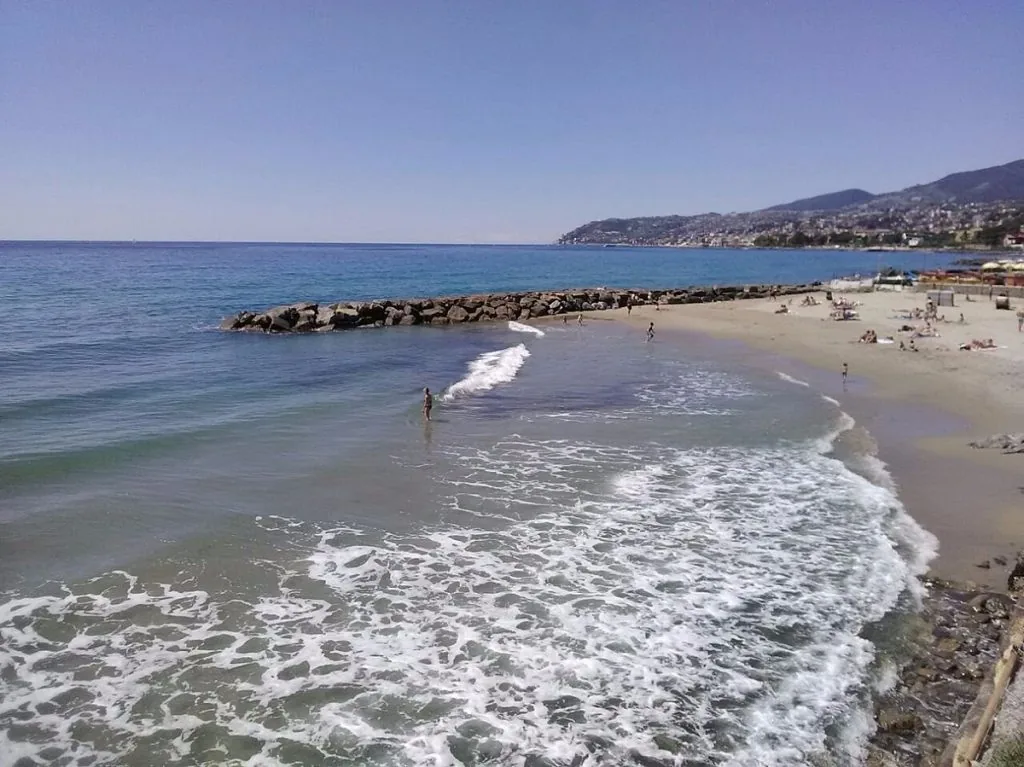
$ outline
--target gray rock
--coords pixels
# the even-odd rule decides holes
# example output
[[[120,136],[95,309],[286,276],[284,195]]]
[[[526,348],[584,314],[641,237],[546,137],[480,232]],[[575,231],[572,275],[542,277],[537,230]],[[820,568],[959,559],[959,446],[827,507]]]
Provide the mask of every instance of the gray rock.
[[[315,320],[317,325],[323,326],[326,325],[333,325],[336,312],[332,307],[324,306],[317,311]]]
[[[897,706],[881,708],[878,713],[877,717],[879,730],[890,732],[902,732],[913,731],[919,729],[921,725],[921,720],[916,714],[900,710]]]
[[[446,316],[449,322],[456,323],[466,322],[469,317],[469,312],[463,307],[457,304],[449,309]]]

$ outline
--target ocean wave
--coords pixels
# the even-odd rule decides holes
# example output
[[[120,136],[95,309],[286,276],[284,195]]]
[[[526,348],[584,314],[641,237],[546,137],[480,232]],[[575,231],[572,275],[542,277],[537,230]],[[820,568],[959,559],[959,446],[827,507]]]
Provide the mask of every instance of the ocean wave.
[[[508,329],[516,332],[529,333],[541,337],[545,336],[545,332],[536,327],[515,321],[508,321]]]
[[[776,375],[781,379],[787,382],[797,385],[805,387],[809,387],[811,385],[809,383],[780,371],[776,371]]]
[[[489,390],[501,384],[512,381],[530,354],[524,343],[504,349],[485,353],[469,363],[469,372],[464,378],[449,387],[440,398],[444,401],[450,401],[458,397],[478,394]]]
[[[282,545],[297,544],[293,561],[253,562],[261,588],[237,595],[145,581],[120,573],[49,595],[13,600],[0,608],[0,721],[26,720],[30,741],[0,736],[5,753],[37,757],[44,743],[52,758],[178,764],[234,758],[288,765],[328,760],[389,765],[545,762],[593,767],[673,761],[677,752],[708,764],[786,766],[858,762],[869,725],[870,670],[875,650],[861,630],[890,611],[917,571],[911,522],[893,492],[821,453],[820,439],[762,448],[621,446],[514,437],[479,449],[448,448],[455,469],[440,478],[452,516],[478,520],[399,536],[366,535],[350,528],[316,530],[287,519],[263,518],[256,524]]]
[[[640,386],[633,395],[649,411],[670,411],[692,415],[732,415],[738,412],[734,406],[736,400],[759,396],[758,392],[743,378],[726,372],[687,366],[672,366],[657,380]]]

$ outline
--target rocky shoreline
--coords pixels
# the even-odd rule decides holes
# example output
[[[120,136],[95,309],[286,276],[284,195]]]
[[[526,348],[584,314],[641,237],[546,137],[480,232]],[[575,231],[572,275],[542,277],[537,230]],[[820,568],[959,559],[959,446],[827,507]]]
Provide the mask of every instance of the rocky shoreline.
[[[905,639],[909,652],[895,685],[876,701],[876,732],[870,743],[867,764],[871,767],[936,767],[948,765],[965,721],[985,687],[994,666],[1002,651],[1016,606],[1014,594],[983,589],[973,583],[958,583],[925,577],[921,580],[928,590],[922,609],[907,625]],[[1007,577],[1012,589],[1023,584],[1018,578],[1024,571],[1024,558],[1020,558]]]
[[[1024,454],[1024,434],[996,434],[982,440],[972,441],[968,443],[970,447],[978,449],[999,449],[1005,454]]]
[[[522,321],[535,318],[620,308],[628,306],[705,303],[801,294],[820,290],[820,282],[806,285],[755,285],[696,287],[662,290],[638,290],[595,288],[560,291],[536,291],[448,297],[339,302],[330,304],[303,302],[276,307],[262,311],[243,311],[222,320],[221,330],[278,333],[324,332],[371,327],[429,325],[443,325],[493,321]]]

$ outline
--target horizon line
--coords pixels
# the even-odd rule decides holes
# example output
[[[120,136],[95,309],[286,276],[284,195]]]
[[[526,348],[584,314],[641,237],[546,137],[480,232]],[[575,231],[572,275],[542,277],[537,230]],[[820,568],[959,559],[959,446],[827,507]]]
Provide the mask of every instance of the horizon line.
[[[347,245],[352,246],[391,245],[414,246],[459,246],[494,247],[548,246],[560,244],[556,242],[504,242],[500,243],[462,242],[398,241],[316,241],[284,240],[214,240],[108,239],[35,239],[20,238],[16,239],[0,239],[0,245],[15,244],[91,244],[114,245],[285,245],[327,246]]]

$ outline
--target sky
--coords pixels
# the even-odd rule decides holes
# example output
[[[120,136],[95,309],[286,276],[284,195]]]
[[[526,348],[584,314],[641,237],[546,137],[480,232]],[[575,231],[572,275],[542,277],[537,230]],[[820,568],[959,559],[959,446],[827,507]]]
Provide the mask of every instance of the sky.
[[[851,187],[882,192],[1024,157],[1024,3],[1019,0],[436,0],[159,0],[0,0],[0,239],[199,240],[378,242],[549,242],[578,225],[604,217],[742,211]]]

